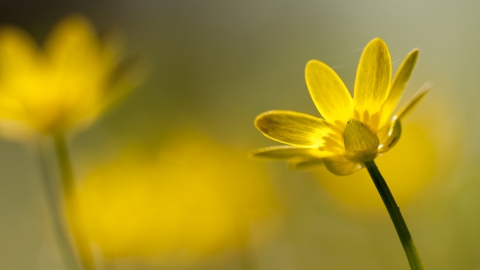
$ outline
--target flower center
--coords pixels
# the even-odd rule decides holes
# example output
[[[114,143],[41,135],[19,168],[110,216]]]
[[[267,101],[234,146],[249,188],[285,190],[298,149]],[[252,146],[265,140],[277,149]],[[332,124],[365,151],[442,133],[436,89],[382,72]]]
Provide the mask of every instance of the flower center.
[[[345,130],[343,135],[345,148],[348,158],[353,161],[360,162],[364,162],[372,160],[376,157],[377,151],[379,144],[379,140],[374,130],[372,129],[366,124],[360,121],[354,119],[350,119],[347,123]]]

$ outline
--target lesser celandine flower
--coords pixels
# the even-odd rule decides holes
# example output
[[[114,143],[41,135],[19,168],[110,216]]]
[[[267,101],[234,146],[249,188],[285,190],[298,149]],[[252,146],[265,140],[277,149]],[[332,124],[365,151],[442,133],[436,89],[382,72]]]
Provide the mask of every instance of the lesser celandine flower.
[[[409,53],[401,65],[395,77],[391,83],[391,61],[387,46],[382,40],[377,38],[371,41],[363,51],[356,77],[353,100],[344,84],[335,72],[328,65],[316,60],[309,61],[306,67],[306,79],[308,88],[314,102],[324,119],[292,111],[269,111],[258,116],[255,120],[255,126],[267,137],[288,145],[263,148],[251,152],[254,157],[286,160],[290,161],[290,167],[294,169],[306,169],[315,168],[323,164],[333,173],[339,175],[345,175],[350,174],[362,168],[365,162],[371,160],[391,149],[399,139],[401,134],[401,127],[400,122],[406,115],[420,100],[430,88],[428,83],[400,110],[392,116],[394,110],[401,97],[410,77],[418,57],[418,50],[416,49]]]
[[[163,147],[156,151],[151,148],[147,151],[135,148],[131,148],[109,165],[97,170],[83,182],[76,197],[68,199],[78,201],[79,211],[71,213],[71,222],[75,222],[89,241],[95,243],[107,259],[132,258],[142,261],[157,257],[165,258],[167,263],[182,264],[196,261],[229,249],[243,247],[248,240],[251,223],[256,221],[269,226],[268,217],[277,206],[264,168],[246,161],[243,153],[229,149],[194,131],[176,133],[171,139],[167,138],[162,141]],[[270,227],[270,232],[274,232],[274,227]]]
[[[417,60],[419,51],[415,49],[407,55],[392,81],[392,71],[390,54],[386,45],[381,39],[377,38],[369,42],[362,53],[355,82],[353,99],[341,79],[328,65],[316,60],[308,61],[305,72],[307,86],[315,104],[324,119],[292,111],[272,111],[261,114],[255,120],[255,125],[265,136],[288,145],[263,148],[251,152],[253,157],[288,160],[292,169],[312,169],[324,164],[330,172],[339,175],[348,175],[366,166],[391,216],[406,252],[412,269],[422,269],[421,263],[406,225],[388,188],[373,160],[393,147],[401,136],[401,121],[424,96],[430,88],[430,84],[425,84],[419,91],[405,106],[392,116],[411,75]]]
[[[45,134],[52,134],[69,130],[80,120],[85,119],[92,120],[112,102],[133,88],[135,82],[127,71],[127,65],[121,61],[121,46],[117,40],[111,39],[100,40],[89,20],[80,15],[70,15],[59,22],[46,39],[43,48],[39,48],[34,40],[23,30],[15,26],[0,26],[0,117],[25,123]]]

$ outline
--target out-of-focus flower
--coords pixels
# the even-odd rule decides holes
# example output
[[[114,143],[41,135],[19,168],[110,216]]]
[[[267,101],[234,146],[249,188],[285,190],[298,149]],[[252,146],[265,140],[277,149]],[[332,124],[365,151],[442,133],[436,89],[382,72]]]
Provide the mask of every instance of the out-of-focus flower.
[[[15,26],[0,26],[0,117],[10,120],[23,122],[44,134],[52,134],[69,130],[80,120],[85,120],[85,124],[94,119],[108,106],[131,90],[137,82],[130,72],[127,62],[121,60],[121,46],[118,39],[100,40],[90,22],[84,17],[80,15],[70,15],[59,22],[46,39],[43,49],[39,49],[35,41],[23,30]]]
[[[348,175],[362,168],[365,162],[369,161],[391,149],[399,140],[401,133],[401,126],[400,122],[407,114],[424,96],[431,87],[428,83],[398,112],[392,116],[412,73],[418,57],[418,49],[414,50],[408,54],[391,83],[391,60],[387,46],[381,39],[375,38],[364,48],[357,71],[353,99],[344,84],[334,70],[322,62],[315,60],[308,62],[306,68],[306,80],[309,91],[316,106],[324,119],[292,111],[269,111],[258,116],[255,120],[255,125],[266,137],[288,145],[262,148],[251,152],[253,157],[288,160],[292,169],[312,169],[324,164],[329,171],[337,175]]]
[[[262,166],[250,162],[245,157],[243,151],[238,152],[226,148],[195,132],[185,132],[186,136],[178,135],[164,142],[165,147],[158,154],[150,155],[138,150],[129,150],[111,164],[95,172],[84,181],[76,196],[78,200],[76,213],[70,213],[71,220],[75,220],[84,237],[98,246],[106,258],[142,257],[155,255],[166,256],[180,254],[183,262],[230,248],[241,248],[248,239],[251,222],[264,222],[277,207],[267,175]]]

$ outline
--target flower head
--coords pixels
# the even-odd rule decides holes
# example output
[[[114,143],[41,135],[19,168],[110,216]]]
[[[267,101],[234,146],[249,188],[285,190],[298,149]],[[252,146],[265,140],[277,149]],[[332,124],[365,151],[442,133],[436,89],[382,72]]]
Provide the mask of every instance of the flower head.
[[[133,88],[135,82],[127,75],[124,63],[120,61],[121,50],[118,42],[106,41],[100,41],[93,27],[85,17],[78,15],[71,15],[61,20],[46,39],[43,49],[38,48],[36,42],[23,30],[15,26],[0,26],[0,117],[25,123],[42,133],[49,134],[66,131],[75,125],[80,119],[87,119],[92,120],[112,102]]]
[[[325,64],[316,60],[308,61],[306,68],[306,82],[311,96],[317,108],[324,119],[292,111],[269,111],[258,116],[255,120],[255,125],[266,137],[288,145],[261,148],[250,152],[253,157],[284,160],[289,161],[291,169],[312,169],[324,164],[328,170],[337,175],[348,175],[362,168],[365,162],[369,161],[391,149],[399,140],[401,133],[401,121],[424,96],[431,87],[429,83],[425,84],[409,102],[395,114],[393,113],[401,97],[415,66],[419,51],[415,49],[409,53],[401,65],[395,76],[391,82],[391,60],[387,46],[381,39],[375,38],[367,44],[362,54],[358,68],[354,89],[354,99],[350,94],[346,87],[335,71]]]

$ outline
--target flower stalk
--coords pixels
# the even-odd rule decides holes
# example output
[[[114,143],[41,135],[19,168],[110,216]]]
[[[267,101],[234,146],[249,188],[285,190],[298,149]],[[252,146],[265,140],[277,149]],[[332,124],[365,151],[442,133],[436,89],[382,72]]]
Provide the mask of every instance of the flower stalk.
[[[56,241],[65,267],[67,269],[73,269],[78,270],[79,268],[76,260],[76,256],[65,228],[64,215],[62,215],[62,209],[60,206],[60,202],[58,194],[58,187],[52,182],[53,178],[49,172],[47,161],[48,161],[48,155],[41,142],[38,142],[38,146],[37,146],[42,177],[42,185],[44,189],[46,202],[51,219]]]
[[[400,211],[400,209],[396,203],[394,198],[386,182],[382,176],[375,163],[374,160],[372,160],[364,163],[386,207],[389,214],[394,225],[401,242],[404,250],[408,259],[410,266],[411,270],[422,270],[424,269],[410,233]]]
[[[75,220],[70,220],[70,226],[83,269],[87,270],[91,270],[95,269],[92,251],[88,242],[84,238],[82,232],[78,229],[77,224],[76,216],[74,212],[78,210],[77,203],[77,190],[70,159],[64,134],[58,133],[53,136],[55,145],[55,148],[62,180],[63,195],[66,203],[67,203],[66,207],[68,211],[73,213],[69,216]]]

